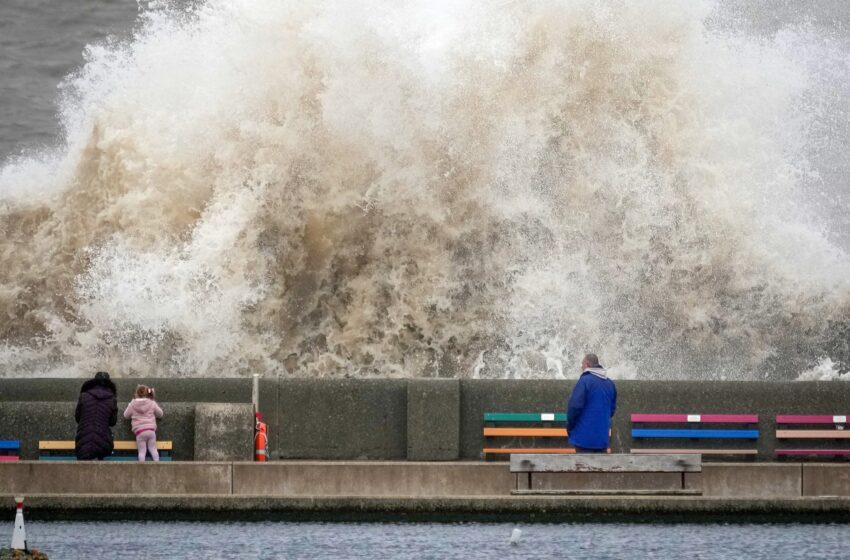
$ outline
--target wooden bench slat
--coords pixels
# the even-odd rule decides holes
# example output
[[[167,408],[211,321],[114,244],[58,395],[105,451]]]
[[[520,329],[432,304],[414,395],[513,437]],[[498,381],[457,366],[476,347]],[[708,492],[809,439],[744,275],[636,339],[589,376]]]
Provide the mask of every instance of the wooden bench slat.
[[[649,423],[651,422],[658,423],[758,423],[758,415],[724,414],[651,414],[638,413],[630,415],[633,423],[638,422]]]
[[[73,450],[75,447],[75,441],[61,441],[47,440],[39,441],[39,450]]]
[[[647,448],[633,448],[629,451],[634,454],[690,454],[713,455],[757,455],[757,450],[753,449],[669,449]]]
[[[0,455],[0,462],[10,462],[19,461],[20,457],[16,455]]]
[[[482,434],[487,437],[513,436],[518,437],[526,437],[530,436],[537,437],[567,437],[567,432],[565,428],[501,428],[485,427]]]
[[[540,473],[588,472],[625,473],[652,472],[659,473],[701,472],[701,458],[694,454],[672,454],[641,456],[626,454],[580,454],[569,456],[555,456],[544,454],[515,454],[511,456],[510,472]]]
[[[521,454],[536,453],[545,454],[571,454],[576,452],[574,448],[484,448],[484,454]]]
[[[850,449],[834,450],[836,449],[777,449],[774,454],[779,455],[798,456],[807,455],[839,455],[850,456]]]
[[[113,455],[108,457],[104,458],[104,461],[119,462],[137,462],[139,458],[135,455],[131,455],[119,456]],[[162,462],[168,462],[172,461],[172,456],[160,454],[159,460]],[[145,462],[154,462],[149,457]]]
[[[46,455],[39,457],[39,461],[77,461],[77,458],[73,455]],[[116,462],[133,462],[138,461],[138,457],[134,455],[118,456],[112,456],[105,457],[103,461]],[[166,455],[160,455],[160,461],[171,462],[173,458]],[[153,462],[150,459],[145,462]]]
[[[850,430],[776,430],[776,437],[779,439],[846,439],[850,438]]]
[[[673,438],[696,439],[758,439],[758,430],[727,430],[705,429],[658,429],[632,428],[632,438]]]
[[[115,446],[114,447],[115,450],[130,451],[137,451],[137,445],[135,441],[122,440],[114,442]],[[169,451],[173,449],[173,442],[170,440],[163,440],[161,441],[157,441],[157,448],[160,452],[164,450]]]
[[[557,422],[562,423],[566,422],[566,413],[484,413],[484,422]]]
[[[41,440],[39,443],[39,450],[75,450],[75,442],[72,440]],[[121,451],[135,451],[137,448],[136,442],[127,440],[119,440],[114,442],[114,449]],[[173,441],[168,440],[157,441],[157,450],[172,450]]]
[[[566,428],[507,428],[485,427],[482,434],[486,437],[559,437],[566,438],[568,435]],[[611,434],[611,430],[609,428],[609,438]]]
[[[16,440],[0,440],[0,449],[20,449],[20,442]]]
[[[511,494],[518,495],[655,495],[659,496],[670,495],[701,495],[703,491],[695,489],[607,489],[519,489],[511,491]]]
[[[843,416],[835,415],[777,415],[776,420],[776,424],[830,424],[843,423],[840,418],[844,418],[846,423],[847,415]]]

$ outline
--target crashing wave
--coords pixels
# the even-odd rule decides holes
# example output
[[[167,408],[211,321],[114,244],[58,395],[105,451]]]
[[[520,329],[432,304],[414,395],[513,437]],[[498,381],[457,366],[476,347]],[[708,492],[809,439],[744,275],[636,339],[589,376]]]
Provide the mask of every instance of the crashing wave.
[[[803,48],[788,37],[758,38],[708,28],[712,3],[651,0],[507,2],[207,0],[186,11],[158,2],[142,13],[131,42],[88,46],[85,66],[65,81],[62,114],[67,146],[59,152],[10,162],[0,171],[0,367],[5,375],[80,374],[105,368],[125,374],[240,375],[255,371],[313,376],[352,375],[513,377],[568,377],[589,348],[625,377],[790,377],[830,346],[849,315],[850,259],[800,205],[800,189],[813,177],[806,153],[807,130],[821,109],[802,102],[812,84],[805,67],[788,53]]]

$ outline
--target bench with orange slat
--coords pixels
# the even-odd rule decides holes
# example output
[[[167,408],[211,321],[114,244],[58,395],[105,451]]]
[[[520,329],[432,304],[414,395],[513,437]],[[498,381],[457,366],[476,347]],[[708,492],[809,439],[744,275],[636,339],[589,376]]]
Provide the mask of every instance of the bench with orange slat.
[[[484,413],[484,423],[483,434],[486,443],[483,452],[486,459],[492,459],[500,456],[506,458],[511,454],[523,453],[552,454],[566,454],[575,453],[574,447],[566,447],[568,433],[565,427],[566,413]]]
[[[39,461],[76,461],[74,440],[40,440],[39,445]],[[137,461],[137,445],[135,441],[129,440],[114,441],[114,449],[112,454],[103,460],[110,461],[128,462]],[[172,453],[173,443],[169,440],[159,440],[156,445],[161,461],[167,462],[173,460]]]

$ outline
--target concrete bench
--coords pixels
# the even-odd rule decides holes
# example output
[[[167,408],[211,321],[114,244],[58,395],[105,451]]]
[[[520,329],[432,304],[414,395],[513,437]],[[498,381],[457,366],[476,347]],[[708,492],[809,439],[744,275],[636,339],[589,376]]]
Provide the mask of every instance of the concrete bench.
[[[816,444],[812,448],[782,448],[774,450],[777,457],[786,457],[790,456],[801,457],[809,456],[820,457],[830,456],[835,457],[850,457],[850,448],[846,444],[842,447],[834,447],[837,443],[850,441],[850,430],[845,430],[848,416],[844,415],[777,415],[776,420],[777,427],[776,432],[776,440],[805,440]]]
[[[632,430],[632,439],[637,440],[674,440],[685,445],[675,448],[663,447],[634,447],[629,451],[633,454],[690,454],[732,456],[757,456],[757,448],[749,446],[759,440],[758,415],[737,414],[631,414]],[[738,445],[723,448],[703,445],[707,441],[714,442],[721,439],[727,446],[731,441]],[[712,427],[704,428],[707,424]]]
[[[75,442],[71,440],[41,440],[39,444],[39,460],[46,461],[75,461]],[[114,442],[113,454],[105,458],[106,461],[137,461],[138,457],[136,441],[120,440]],[[172,461],[172,440],[157,441],[157,447],[160,457],[160,461]]]
[[[20,457],[20,441],[16,440],[0,440],[0,461],[4,462],[13,461],[18,461]]]
[[[507,456],[518,453],[575,454],[575,448],[565,446],[568,434],[565,427],[566,413],[484,413],[484,422],[483,435],[486,441],[483,451],[485,458],[491,459],[495,456]]]
[[[517,494],[647,494],[651,495],[666,494],[699,494],[700,490],[688,489],[686,485],[685,473],[698,473],[702,471],[701,455],[688,454],[649,455],[613,454],[585,454],[567,455],[533,454],[511,454],[510,472],[517,475],[517,488],[511,492]],[[681,475],[678,488],[671,488],[665,484],[660,488],[631,489],[627,487],[602,489],[593,488],[563,489],[535,489],[533,475],[543,473],[588,473],[610,475],[619,475],[625,473],[639,473],[656,474],[677,473]]]

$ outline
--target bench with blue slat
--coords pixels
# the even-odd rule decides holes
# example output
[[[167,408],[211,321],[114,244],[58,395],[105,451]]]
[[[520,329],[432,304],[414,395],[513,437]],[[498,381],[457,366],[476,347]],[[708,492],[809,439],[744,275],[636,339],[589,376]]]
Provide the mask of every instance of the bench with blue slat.
[[[16,440],[0,440],[0,461],[6,462],[11,461],[18,461],[20,458],[20,441]]]
[[[705,447],[705,443],[712,440],[746,442],[756,442],[759,437],[759,431],[753,427],[758,425],[758,416],[745,414],[631,414],[632,438],[636,440],[646,440],[653,441],[667,439],[672,440],[685,441],[685,445],[676,449],[655,447],[634,447],[629,451],[634,454],[670,454],[689,453],[705,455],[741,455],[752,456],[757,455],[757,449],[740,447],[731,448]],[[695,447],[693,442],[698,442],[701,447]],[[648,423],[654,426],[647,427]]]
[[[727,430],[705,429],[632,429],[632,438],[676,438],[699,439],[758,439],[759,435],[758,430]]]
[[[75,451],[75,442],[71,440],[41,440],[39,444],[39,461],[76,461]],[[125,462],[138,461],[136,442],[120,440],[114,442],[113,454],[103,459],[107,461]],[[172,440],[157,441],[157,447],[160,457],[160,461],[172,461]],[[150,460],[150,454],[147,459]]]

